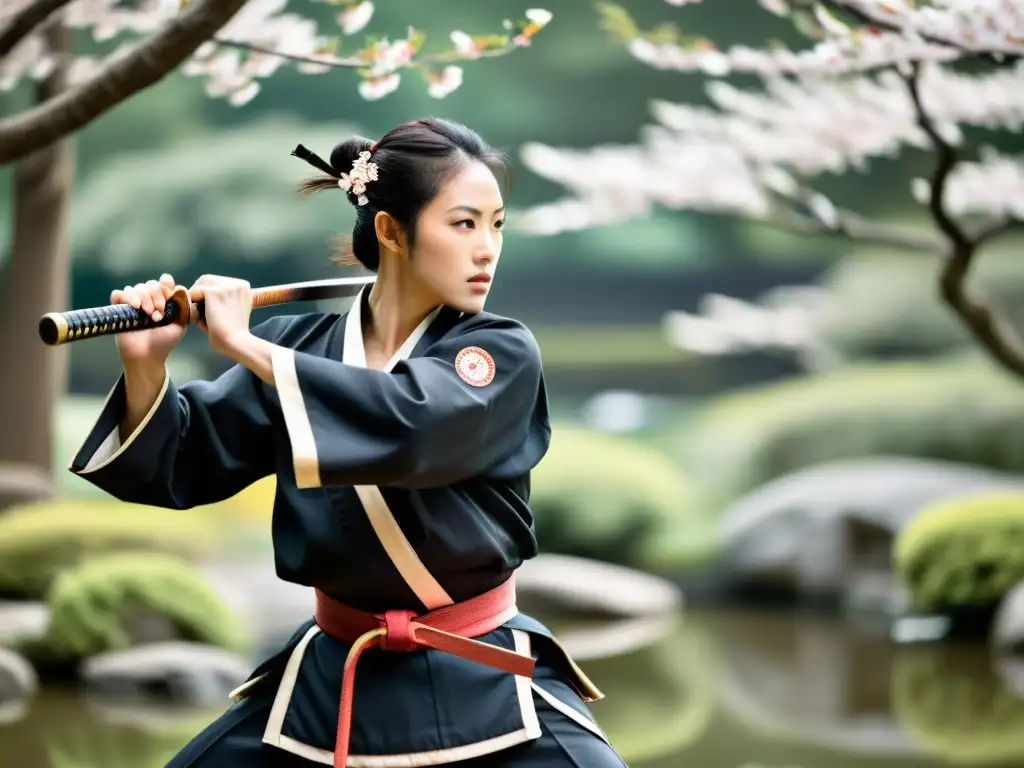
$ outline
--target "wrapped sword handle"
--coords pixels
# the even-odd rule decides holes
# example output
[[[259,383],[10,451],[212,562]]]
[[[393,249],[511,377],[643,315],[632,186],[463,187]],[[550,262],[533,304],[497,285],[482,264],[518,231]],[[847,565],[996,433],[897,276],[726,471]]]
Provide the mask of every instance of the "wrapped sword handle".
[[[187,288],[179,286],[167,300],[162,319],[157,322],[148,314],[127,304],[117,304],[44,314],[39,321],[39,336],[46,345],[54,346],[77,340],[121,333],[126,331],[143,330],[177,323],[183,325],[193,324],[202,318],[202,305],[189,303]]]

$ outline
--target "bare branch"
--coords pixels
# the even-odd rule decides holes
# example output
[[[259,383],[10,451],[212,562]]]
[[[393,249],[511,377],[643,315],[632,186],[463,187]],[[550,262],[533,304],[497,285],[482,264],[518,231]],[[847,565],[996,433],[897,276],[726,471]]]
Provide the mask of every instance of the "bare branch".
[[[369,66],[370,62],[358,57],[335,58],[323,59],[312,56],[287,53],[253,43],[233,40],[216,37],[214,42],[222,46],[278,57],[295,63],[342,68],[357,68]]]
[[[980,294],[970,292],[966,282],[968,273],[982,241],[1012,226],[1012,222],[1005,222],[978,233],[972,238],[950,215],[945,205],[944,195],[950,174],[959,160],[958,154],[952,145],[943,138],[925,109],[920,94],[919,83],[920,67],[915,65],[906,80],[919,125],[927,134],[937,153],[938,158],[931,182],[929,209],[939,228],[949,241],[949,251],[940,276],[940,289],[943,299],[963,321],[976,340],[1004,367],[1020,376],[1024,376],[1024,343],[1014,328],[1006,321],[1005,317]]]
[[[247,0],[192,0],[179,15],[158,32],[137,44],[125,55],[108,62],[90,79],[38,106],[0,121],[0,165],[11,163],[78,130],[126,99],[156,83],[183,62],[204,42],[211,40],[244,4]]]
[[[353,69],[369,67],[371,62],[358,56],[322,58],[284,52],[249,42],[226,39],[218,37],[213,40],[219,45],[282,58],[295,63]],[[403,65],[406,68],[439,64],[465,60],[472,58],[491,58],[503,56],[514,50],[517,46],[511,44],[498,48],[487,49],[475,52],[472,56],[455,51],[445,53],[420,56]]]
[[[771,222],[784,229],[801,234],[829,234],[841,236],[860,242],[892,247],[904,250],[935,254],[943,252],[942,242],[930,234],[900,227],[873,222],[850,211],[842,210],[837,211],[834,223],[827,223],[818,218],[804,215],[787,208],[777,211]]]
[[[6,24],[0,26],[0,58],[4,57],[54,13],[72,1],[70,0],[37,0],[10,17]]]

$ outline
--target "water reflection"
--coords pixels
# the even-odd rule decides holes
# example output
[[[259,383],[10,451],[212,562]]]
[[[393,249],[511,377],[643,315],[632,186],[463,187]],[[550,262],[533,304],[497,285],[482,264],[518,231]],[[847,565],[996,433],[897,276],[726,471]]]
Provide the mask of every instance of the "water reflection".
[[[216,716],[217,712],[180,709],[92,700],[70,691],[50,691],[36,698],[28,708],[23,719],[0,728],[0,764],[28,768],[162,768],[184,743]]]
[[[895,648],[879,631],[855,629],[827,619],[780,614],[760,615],[721,613],[683,616],[676,629],[652,647],[581,663],[609,697],[593,709],[632,768],[751,768],[935,768],[952,765],[1008,768],[1024,764],[1024,697],[1014,689],[1021,672],[992,659],[984,647],[937,645]],[[73,694],[48,692],[29,703],[22,717],[0,722],[0,764],[33,768],[158,768],[216,712],[180,712],[90,702]]]

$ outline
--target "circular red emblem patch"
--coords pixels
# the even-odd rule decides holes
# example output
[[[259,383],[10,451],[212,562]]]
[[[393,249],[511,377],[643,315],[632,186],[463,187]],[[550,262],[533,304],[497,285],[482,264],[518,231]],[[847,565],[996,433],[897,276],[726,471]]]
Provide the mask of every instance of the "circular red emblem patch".
[[[495,374],[495,363],[490,354],[481,348],[477,347],[467,347],[460,351],[455,360],[455,367],[458,374],[464,381],[472,386],[481,387],[488,385],[493,379]]]

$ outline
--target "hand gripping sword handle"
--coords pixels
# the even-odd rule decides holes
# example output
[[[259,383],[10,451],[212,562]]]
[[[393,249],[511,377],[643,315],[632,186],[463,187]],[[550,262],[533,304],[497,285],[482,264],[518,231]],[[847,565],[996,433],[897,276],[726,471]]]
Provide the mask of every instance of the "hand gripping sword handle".
[[[39,336],[45,344],[53,346],[75,341],[129,331],[141,330],[173,324],[189,325],[202,317],[201,306],[189,304],[187,290],[179,286],[167,301],[160,321],[154,321],[151,316],[141,309],[137,309],[127,304],[118,304],[43,314],[39,321]]]
[[[140,310],[121,304],[49,313],[39,319],[39,336],[45,344],[53,346],[84,339],[163,326],[173,323],[192,326],[204,318],[204,302],[190,303],[188,289],[178,285],[167,301],[163,317],[157,322]],[[326,279],[262,287],[251,291],[252,309],[295,302],[329,300],[357,295],[361,289],[374,283],[376,276],[363,276]]]

